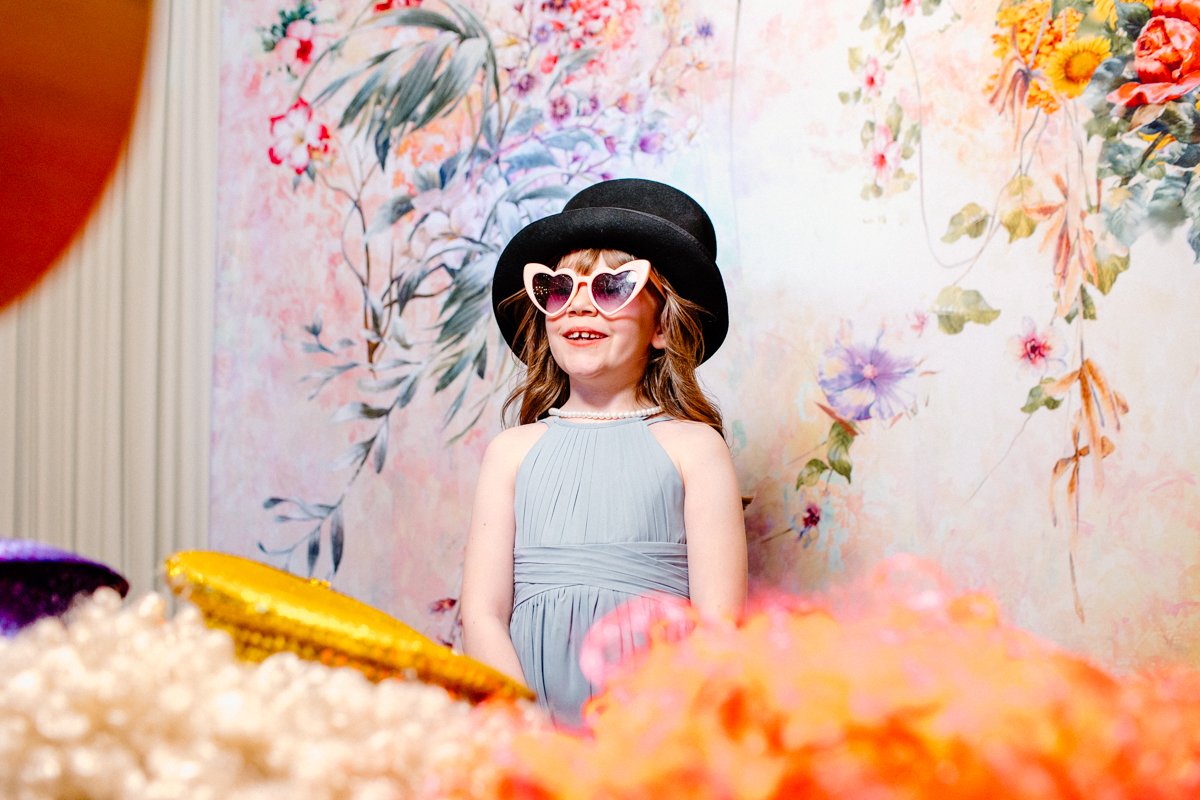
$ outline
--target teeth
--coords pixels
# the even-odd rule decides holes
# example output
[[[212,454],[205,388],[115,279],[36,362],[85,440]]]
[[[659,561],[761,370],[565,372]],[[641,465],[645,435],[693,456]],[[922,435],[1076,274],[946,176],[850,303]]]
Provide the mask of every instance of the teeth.
[[[600,339],[605,337],[601,334],[590,332],[572,332],[567,335],[566,338],[571,339]]]

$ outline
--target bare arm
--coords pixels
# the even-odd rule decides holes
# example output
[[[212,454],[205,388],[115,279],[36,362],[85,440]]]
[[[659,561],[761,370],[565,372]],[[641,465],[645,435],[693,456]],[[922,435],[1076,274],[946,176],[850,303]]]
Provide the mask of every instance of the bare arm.
[[[661,429],[661,440],[678,467],[684,484],[684,521],[687,534],[690,601],[703,613],[736,618],[743,610],[747,588],[747,547],[740,491],[728,447],[720,435],[711,428],[700,423],[685,422],[657,424],[652,430]]]
[[[476,489],[466,549],[461,600],[464,648],[468,655],[522,682],[524,677],[509,631],[513,598],[513,553],[515,537],[514,505],[516,473],[522,459],[546,427],[539,425],[512,429],[503,432],[494,439],[486,451]]]

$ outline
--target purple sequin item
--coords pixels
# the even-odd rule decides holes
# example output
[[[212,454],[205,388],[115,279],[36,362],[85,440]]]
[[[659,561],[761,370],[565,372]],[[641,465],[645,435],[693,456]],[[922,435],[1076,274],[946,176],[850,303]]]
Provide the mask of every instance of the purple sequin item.
[[[106,566],[66,551],[35,541],[20,539],[0,539],[0,635],[11,636],[25,626],[45,616],[59,616],[67,610],[76,594],[83,592],[90,594],[102,586],[109,586],[125,596],[130,588],[125,578]]]

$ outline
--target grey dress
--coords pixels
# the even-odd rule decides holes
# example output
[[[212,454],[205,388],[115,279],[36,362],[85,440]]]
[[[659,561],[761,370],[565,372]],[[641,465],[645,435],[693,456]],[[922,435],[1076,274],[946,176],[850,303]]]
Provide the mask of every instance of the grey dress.
[[[648,427],[656,421],[635,418],[596,423],[575,423],[552,417],[544,420],[550,429],[540,437],[518,468],[515,490],[514,605],[509,629],[526,681],[560,724],[579,725],[582,705],[597,689],[580,673],[579,651],[592,624],[633,597],[657,593],[689,598],[686,541],[683,511],[684,488],[677,468]]]

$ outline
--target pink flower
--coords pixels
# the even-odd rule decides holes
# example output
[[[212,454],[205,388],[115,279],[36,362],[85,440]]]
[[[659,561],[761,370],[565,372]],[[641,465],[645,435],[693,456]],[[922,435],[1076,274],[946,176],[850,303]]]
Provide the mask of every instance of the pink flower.
[[[375,14],[388,11],[394,8],[417,7],[421,5],[422,0],[382,0],[381,2],[377,2],[374,7]]]
[[[1029,317],[1024,317],[1021,334],[1011,337],[1009,344],[1010,355],[1018,362],[1023,374],[1032,375],[1039,378],[1045,376],[1047,372],[1065,370],[1067,365],[1063,357],[1066,352],[1066,346],[1057,330],[1051,326],[1047,326],[1039,332],[1034,321]]]
[[[313,42],[316,33],[314,24],[308,19],[294,21],[288,26],[285,36],[280,42],[277,48],[290,67],[293,63],[304,68],[311,64],[314,46]]]
[[[921,0],[902,0],[900,7],[900,14],[907,17],[912,17],[921,6]]]
[[[885,74],[886,70],[881,66],[876,57],[870,57],[867,62],[864,74],[864,84],[865,92],[867,97],[875,97],[880,93],[885,81]]]
[[[442,598],[431,603],[429,609],[430,613],[439,614],[444,613],[453,609],[457,604],[457,598]]]
[[[887,124],[876,126],[874,138],[868,150],[868,156],[874,171],[876,184],[883,186],[889,181],[893,172],[899,167],[902,156],[902,147],[900,143],[894,140],[892,132]]]
[[[271,118],[271,135],[276,138],[269,151],[271,161],[276,164],[285,164],[298,175],[304,173],[313,158],[328,154],[330,136],[326,126],[312,120],[312,110],[306,102],[300,99],[283,114]]]
[[[803,532],[806,532],[819,525],[821,518],[821,511],[820,507],[813,503],[809,503],[806,508],[805,513],[802,519]]]
[[[562,122],[571,116],[572,110],[570,100],[564,95],[560,95],[550,100],[549,112],[552,119],[556,122]]]
[[[662,152],[666,136],[661,132],[653,132],[642,136],[639,141],[639,149],[643,152],[649,154],[657,154]]]
[[[541,61],[539,65],[540,71],[544,74],[548,74],[554,70],[558,60],[558,56],[554,54],[547,54]]]

